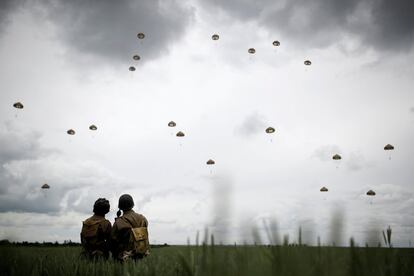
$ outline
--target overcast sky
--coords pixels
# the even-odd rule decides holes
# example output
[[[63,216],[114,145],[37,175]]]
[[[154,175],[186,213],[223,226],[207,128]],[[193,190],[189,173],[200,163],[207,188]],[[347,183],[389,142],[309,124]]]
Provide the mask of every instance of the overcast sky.
[[[154,0],[140,1],[82,0],[7,0],[0,3],[0,239],[39,241],[79,240],[81,222],[91,215],[93,203],[98,197],[107,197],[111,203],[110,221],[114,220],[119,196],[129,192],[135,199],[135,210],[149,218],[150,242],[183,244],[188,238],[194,243],[197,232],[207,228],[225,243],[251,241],[253,227],[268,242],[265,226],[277,222],[279,234],[289,234],[291,241],[297,240],[297,227],[302,226],[306,242],[314,245],[319,235],[323,243],[345,243],[352,235],[359,244],[375,240],[380,231],[391,225],[395,246],[408,246],[414,235],[413,141],[414,137],[414,65],[414,3],[409,0],[390,1],[380,0],[295,0],[291,1],[255,0],[204,1]],[[19,100],[25,105],[23,110],[14,109],[12,104]],[[395,151],[385,152],[382,148],[389,143],[395,146]],[[377,194],[369,199],[365,193],[372,188]],[[340,153],[343,159],[336,163],[331,156]],[[166,126],[171,119],[178,124],[174,129]],[[92,123],[99,127],[95,133],[87,129]],[[77,132],[73,137],[65,133],[70,127]],[[44,182],[50,185],[49,191],[39,189]],[[277,130],[268,135],[264,130],[270,126]],[[181,139],[174,135],[181,130],[187,135]],[[216,42],[210,38],[215,32],[221,36]],[[139,31],[145,33],[143,41],[136,38]],[[217,163],[207,167],[206,161],[211,158]],[[318,192],[323,185],[329,189],[328,193]],[[134,53],[142,57],[138,62],[132,59]],[[256,54],[250,55],[246,50],[256,48]],[[313,61],[311,66],[303,65],[306,59]],[[279,48],[272,45],[274,40],[280,41]],[[135,72],[127,70],[133,64]]]

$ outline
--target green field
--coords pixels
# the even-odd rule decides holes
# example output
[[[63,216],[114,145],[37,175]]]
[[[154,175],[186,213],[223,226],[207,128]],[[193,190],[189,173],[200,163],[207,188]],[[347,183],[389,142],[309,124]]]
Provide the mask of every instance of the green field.
[[[143,275],[288,275],[324,275],[328,276],[339,275],[410,275],[414,275],[414,249],[408,248],[396,248],[392,249],[384,248],[351,247],[347,248],[331,247],[280,246],[172,246],[152,249],[151,255],[142,261],[122,264],[112,261],[103,261],[91,262],[79,259],[80,247],[37,247],[8,245],[0,247],[0,275]]]

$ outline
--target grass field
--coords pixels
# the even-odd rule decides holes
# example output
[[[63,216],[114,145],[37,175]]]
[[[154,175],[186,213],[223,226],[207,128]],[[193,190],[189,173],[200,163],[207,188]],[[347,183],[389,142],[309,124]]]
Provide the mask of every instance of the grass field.
[[[288,275],[324,275],[328,276],[341,275],[374,275],[378,276],[405,275],[414,276],[414,249],[406,248],[366,248],[350,247],[346,248],[332,247],[276,246],[269,247],[265,246],[174,246],[152,249],[151,255],[142,261],[122,264],[112,261],[103,261],[91,262],[79,259],[80,247],[28,247],[7,245],[0,247],[0,275],[143,275]]]

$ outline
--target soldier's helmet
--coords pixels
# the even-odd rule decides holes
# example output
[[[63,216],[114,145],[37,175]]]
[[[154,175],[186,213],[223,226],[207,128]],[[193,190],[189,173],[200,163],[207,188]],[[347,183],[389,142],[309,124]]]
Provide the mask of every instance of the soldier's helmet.
[[[93,208],[93,212],[98,215],[100,215],[102,216],[108,213],[110,209],[110,204],[108,200],[104,198],[99,198],[99,199],[95,201]]]
[[[132,209],[134,206],[134,202],[132,196],[128,194],[123,194],[119,199],[119,201],[118,208],[124,211]]]

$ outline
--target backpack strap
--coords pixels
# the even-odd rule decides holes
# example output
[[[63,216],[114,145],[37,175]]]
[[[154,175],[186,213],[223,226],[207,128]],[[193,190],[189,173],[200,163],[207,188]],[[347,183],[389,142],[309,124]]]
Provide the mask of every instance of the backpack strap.
[[[129,224],[131,227],[131,229],[136,227],[133,226],[133,224],[129,218],[128,220],[128,218],[124,216],[122,217],[121,218],[126,220]]]
[[[125,216],[121,217],[121,218],[125,220],[130,224],[131,228],[133,228],[131,221],[126,217]]]

